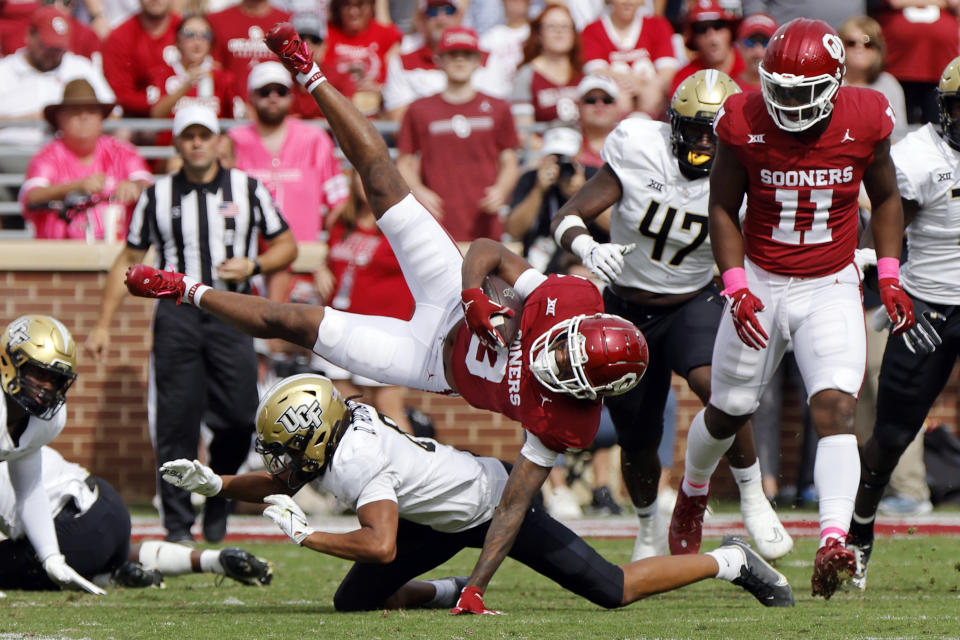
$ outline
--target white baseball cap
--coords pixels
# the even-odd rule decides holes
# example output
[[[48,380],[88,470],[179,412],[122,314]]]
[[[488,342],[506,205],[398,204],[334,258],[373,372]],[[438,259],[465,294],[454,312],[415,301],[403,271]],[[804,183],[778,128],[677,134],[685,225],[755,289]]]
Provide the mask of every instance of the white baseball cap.
[[[174,118],[172,129],[174,136],[178,136],[187,128],[192,125],[197,124],[206,128],[215,134],[220,134],[220,129],[216,113],[208,107],[195,104],[184,107],[177,111]]]
[[[271,84],[277,84],[290,88],[292,84],[290,72],[280,62],[272,61],[268,61],[257,64],[253,67],[248,77],[248,91],[253,91]]]
[[[601,90],[615,100],[619,97],[619,91],[615,81],[607,76],[593,74],[585,76],[578,85],[577,90],[578,97],[581,99],[589,92],[597,89]]]
[[[580,151],[582,144],[582,137],[580,132],[572,128],[563,126],[551,128],[544,132],[541,153],[545,156],[554,154],[572,157],[576,156]]]

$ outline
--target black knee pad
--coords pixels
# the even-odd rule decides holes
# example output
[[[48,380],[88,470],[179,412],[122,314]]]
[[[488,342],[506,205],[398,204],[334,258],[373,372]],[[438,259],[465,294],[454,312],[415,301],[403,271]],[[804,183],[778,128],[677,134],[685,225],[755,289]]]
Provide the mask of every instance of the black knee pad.
[[[886,487],[889,482],[893,469],[896,465],[897,459],[894,459],[892,464],[888,468],[884,461],[878,461],[878,466],[882,463],[886,471],[876,471],[871,468],[867,461],[861,458],[861,472],[860,485],[866,488],[881,488]]]
[[[884,455],[888,454],[895,456],[894,465],[902,454],[914,439],[922,424],[916,429],[899,424],[878,422],[875,427],[873,437],[880,449],[884,450]]]

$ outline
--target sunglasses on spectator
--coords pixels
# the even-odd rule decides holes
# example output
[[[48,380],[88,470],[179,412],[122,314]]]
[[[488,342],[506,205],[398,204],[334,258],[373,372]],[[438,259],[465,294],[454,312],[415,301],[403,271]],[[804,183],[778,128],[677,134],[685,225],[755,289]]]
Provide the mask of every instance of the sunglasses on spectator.
[[[598,103],[601,103],[605,105],[612,105],[616,101],[611,97],[607,95],[602,97],[596,96],[590,96],[583,99],[583,103],[590,105],[594,105]]]
[[[425,11],[425,13],[428,17],[433,18],[437,17],[442,14],[450,16],[456,13],[457,9],[453,5],[447,4],[437,5],[428,7]]]
[[[254,91],[256,95],[261,98],[267,98],[274,93],[280,97],[285,97],[290,94],[290,89],[282,85],[274,84],[259,88]]]
[[[755,35],[744,38],[742,42],[745,48],[752,48],[758,45],[762,46],[765,48],[768,46],[770,38],[765,36],[759,35]]]
[[[192,39],[196,38],[211,41],[213,36],[212,32],[208,31],[195,31],[187,29],[181,31],[181,35],[186,39]]]
[[[72,6],[72,0],[60,0],[59,3],[63,8],[67,9]],[[57,0],[43,0],[40,4],[45,6],[57,4]]]
[[[728,28],[729,24],[724,21],[714,20],[716,21],[707,21],[694,23],[692,27],[693,33],[699,35],[705,34],[710,30],[720,30]]]
[[[867,49],[873,49],[876,45],[868,36],[863,39],[856,40],[852,39],[848,39],[844,40],[844,46],[847,48],[855,48],[861,46]]]
[[[316,45],[322,44],[323,38],[316,35],[310,34],[300,34],[301,39],[311,43],[311,44]]]

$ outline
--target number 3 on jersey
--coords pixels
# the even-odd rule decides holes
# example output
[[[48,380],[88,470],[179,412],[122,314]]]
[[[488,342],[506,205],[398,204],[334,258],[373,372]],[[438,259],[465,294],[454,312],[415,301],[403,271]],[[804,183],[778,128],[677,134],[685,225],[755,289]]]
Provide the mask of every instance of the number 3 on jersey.
[[[476,335],[471,335],[470,343],[468,347],[465,365],[470,374],[494,383],[500,383],[506,374],[507,360],[504,353],[489,348],[482,344]]]
[[[832,239],[832,229],[828,228],[828,222],[833,199],[833,189],[812,189],[808,191],[803,191],[784,189],[775,189],[775,199],[780,205],[779,226],[772,228],[772,239],[785,244],[798,245],[807,245],[829,243]],[[806,194],[806,199],[812,204],[813,212],[812,226],[808,229],[802,230],[797,229],[797,215],[801,205],[800,200],[801,193]],[[803,208],[809,211],[809,205],[803,204]]]

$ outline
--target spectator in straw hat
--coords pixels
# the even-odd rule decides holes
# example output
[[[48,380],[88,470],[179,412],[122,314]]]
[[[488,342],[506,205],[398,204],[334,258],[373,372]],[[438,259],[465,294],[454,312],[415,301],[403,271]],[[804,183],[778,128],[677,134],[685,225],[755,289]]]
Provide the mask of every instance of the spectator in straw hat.
[[[24,217],[35,225],[37,239],[104,239],[112,228],[115,241],[117,231],[122,231],[128,216],[123,215],[111,221],[107,216],[114,215],[110,205],[132,206],[138,198],[142,189],[152,182],[152,176],[145,162],[131,145],[103,133],[102,124],[115,105],[101,101],[88,81],[81,78],[67,82],[61,102],[44,107],[43,116],[57,132],[56,139],[44,147],[31,159],[20,194]],[[98,203],[70,219],[64,219],[43,203],[62,201],[72,194],[98,199]]]

